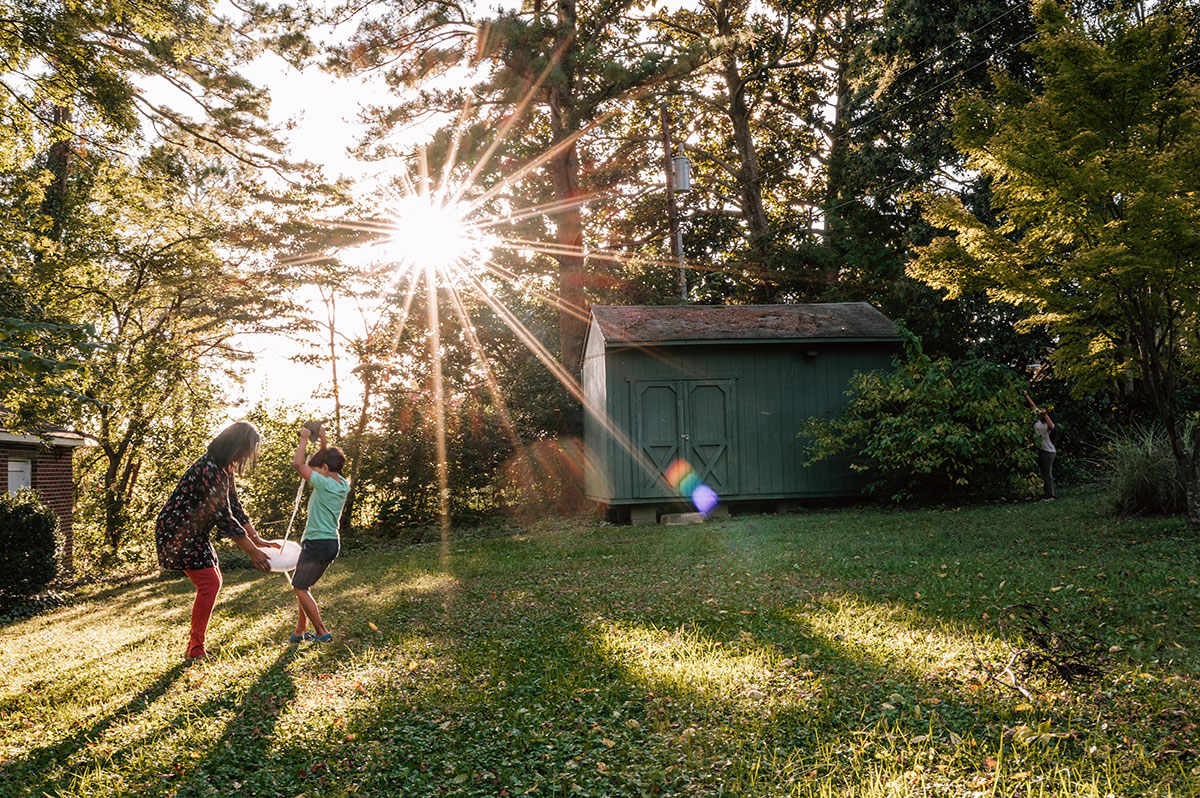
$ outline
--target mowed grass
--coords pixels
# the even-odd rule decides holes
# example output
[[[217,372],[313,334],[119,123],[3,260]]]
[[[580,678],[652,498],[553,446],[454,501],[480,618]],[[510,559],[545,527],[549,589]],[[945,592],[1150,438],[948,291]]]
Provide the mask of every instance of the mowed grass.
[[[737,518],[699,526],[558,528],[506,538],[341,557],[314,591],[336,636],[334,644],[287,646],[294,606],[281,576],[228,572],[209,636],[218,656],[196,667],[181,664],[193,587],[186,580],[154,578],[96,592],[71,606],[0,627],[0,795],[339,796],[343,795],[1194,796],[1200,792],[1200,544],[1178,521],[1112,520],[1097,496],[1041,503],[906,512],[857,509]],[[1101,641],[1086,655],[1104,674],[1070,684],[1035,677],[1023,681],[1030,697],[996,680],[1015,647],[1030,642],[1022,626],[1000,609],[1020,602],[1040,607],[1066,647],[1081,634]]]

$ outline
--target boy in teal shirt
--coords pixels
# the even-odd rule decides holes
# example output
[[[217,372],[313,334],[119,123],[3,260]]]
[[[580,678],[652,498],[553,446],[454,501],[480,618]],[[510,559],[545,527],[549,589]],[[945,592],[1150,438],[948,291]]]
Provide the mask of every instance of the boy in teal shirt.
[[[292,586],[298,602],[298,618],[295,632],[288,640],[293,643],[306,639],[329,643],[332,638],[322,621],[319,610],[310,590],[338,554],[340,549],[339,520],[349,489],[349,482],[340,474],[345,462],[345,455],[339,447],[327,447],[324,427],[319,427],[320,447],[306,463],[306,450],[313,432],[307,427],[300,429],[298,445],[293,460],[293,467],[312,487],[308,507],[306,528],[301,541],[301,553],[292,578]],[[306,627],[311,619],[314,632],[309,634]]]

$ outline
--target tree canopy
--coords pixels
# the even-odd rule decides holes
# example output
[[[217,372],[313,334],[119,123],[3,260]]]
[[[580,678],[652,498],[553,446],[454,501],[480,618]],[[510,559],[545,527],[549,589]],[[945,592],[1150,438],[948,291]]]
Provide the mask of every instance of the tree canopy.
[[[1200,363],[1200,86],[1180,59],[1189,36],[1196,35],[1185,20],[1167,9],[1144,17],[1123,10],[1104,14],[1089,23],[1070,18],[1061,7],[1048,1],[1038,7],[1039,35],[1027,45],[1035,59],[1041,86],[1034,90],[996,75],[1000,104],[976,94],[963,97],[956,106],[955,134],[969,166],[991,179],[994,223],[979,217],[950,195],[932,195],[926,204],[929,221],[953,232],[922,249],[910,273],[954,295],[978,289],[1021,308],[1023,327],[1047,327],[1058,343],[1051,357],[1057,373],[1076,379],[1079,390],[1126,378],[1140,382],[1167,428],[1177,460],[1189,483],[1191,522],[1200,528],[1200,485],[1196,468],[1197,441],[1182,440],[1178,405],[1180,385],[1195,381]]]

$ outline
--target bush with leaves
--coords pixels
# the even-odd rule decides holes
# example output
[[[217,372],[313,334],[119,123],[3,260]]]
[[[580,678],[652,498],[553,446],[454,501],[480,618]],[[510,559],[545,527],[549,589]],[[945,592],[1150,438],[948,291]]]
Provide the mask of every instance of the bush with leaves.
[[[803,434],[810,438],[811,462],[839,457],[867,479],[865,489],[900,502],[907,499],[936,500],[1031,495],[1037,484],[1032,416],[1021,393],[1026,384],[1011,368],[976,359],[954,362],[947,358],[932,359],[923,353],[919,340],[907,331],[904,357],[893,361],[893,371],[856,374],[850,382],[849,401],[836,418],[810,419]]]
[[[23,490],[14,494],[0,493],[0,599],[7,603],[12,600],[33,596],[45,589],[58,575],[56,530],[58,517],[41,502],[33,491]]]
[[[291,518],[300,478],[292,466],[300,425],[307,420],[303,408],[297,406],[260,402],[244,418],[254,424],[262,435],[262,443],[256,462],[237,478],[237,489],[240,501],[252,520],[257,531],[265,538],[270,539],[283,537]],[[291,539],[295,540],[304,529],[308,496],[306,487],[291,533]],[[341,445],[331,428],[328,432],[330,445]],[[317,450],[315,445],[309,447],[309,457]]]

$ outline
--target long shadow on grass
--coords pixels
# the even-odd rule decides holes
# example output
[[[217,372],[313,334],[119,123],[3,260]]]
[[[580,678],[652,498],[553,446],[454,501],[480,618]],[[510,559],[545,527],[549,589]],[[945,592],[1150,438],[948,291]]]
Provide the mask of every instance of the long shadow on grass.
[[[272,792],[281,769],[316,758],[323,766],[300,774],[286,786],[320,795],[335,784],[367,794],[565,794],[577,787],[592,794],[678,793],[695,784],[750,794],[761,779],[780,793],[793,780],[833,778],[840,771],[862,774],[882,751],[900,768],[896,752],[866,749],[883,737],[990,735],[1010,718],[981,702],[957,680],[905,658],[903,644],[873,648],[859,635],[836,632],[834,607],[849,601],[888,610],[903,633],[939,634],[987,631],[979,618],[980,598],[932,607],[913,604],[912,590],[958,592],[988,547],[949,540],[920,556],[920,547],[897,544],[887,563],[863,563],[862,571],[821,576],[826,550],[802,557],[794,549],[811,544],[703,531],[665,534],[632,557],[621,532],[594,533],[585,542],[498,542],[441,560],[425,551],[392,558],[343,557],[317,589],[340,644],[281,656],[250,688],[225,730],[179,785],[184,796],[239,782],[247,789]],[[347,680],[346,696],[316,696],[340,722],[303,739],[271,745],[281,705],[298,693],[288,668]],[[962,575],[929,573],[930,563],[958,555]],[[964,746],[961,773],[980,766],[984,749]]]
[[[391,794],[569,792],[575,787],[601,794],[678,791],[687,785],[726,784],[749,778],[750,754],[765,751],[788,766],[771,777],[784,780],[802,772],[828,774],[845,765],[822,740],[847,742],[872,729],[927,726],[931,705],[944,717],[972,723],[977,709],[955,684],[929,684],[915,670],[834,645],[791,617],[763,615],[761,603],[730,604],[723,615],[705,603],[705,593],[681,591],[674,606],[655,610],[633,587],[651,573],[596,574],[572,564],[533,573],[506,573],[467,557],[448,560],[441,575],[427,581],[444,587],[375,602],[358,599],[346,612],[403,629],[366,647],[356,644],[355,668],[375,668],[371,699],[344,708],[347,735],[338,749],[317,752],[362,789]],[[345,648],[317,652],[310,667],[338,671]],[[726,617],[745,611],[760,619],[751,633]],[[902,694],[909,707],[883,708],[890,694]],[[848,744],[839,756],[853,755]]]
[[[216,794],[225,795],[240,792],[245,795],[274,794],[276,775],[271,753],[274,743],[274,735],[279,716],[296,695],[296,688],[289,671],[289,666],[296,656],[296,648],[289,647],[282,650],[275,660],[260,673],[233,710],[232,716],[218,738],[212,741],[205,756],[182,773],[172,793],[180,798]],[[231,786],[234,781],[241,785],[238,789]]]
[[[0,766],[0,785],[15,788],[10,792],[0,790],[6,794],[15,794],[18,786],[31,794],[52,794],[67,787],[72,775],[61,770],[70,758],[91,744],[100,740],[109,729],[134,717],[145,710],[155,701],[165,695],[187,668],[181,663],[171,668],[118,709],[96,722],[59,741],[34,749],[19,757]]]

